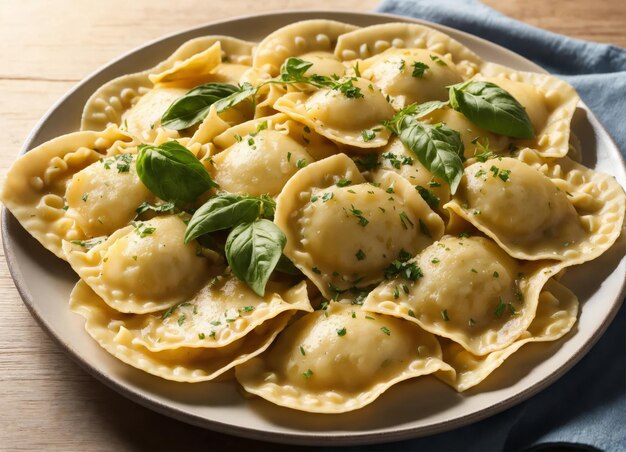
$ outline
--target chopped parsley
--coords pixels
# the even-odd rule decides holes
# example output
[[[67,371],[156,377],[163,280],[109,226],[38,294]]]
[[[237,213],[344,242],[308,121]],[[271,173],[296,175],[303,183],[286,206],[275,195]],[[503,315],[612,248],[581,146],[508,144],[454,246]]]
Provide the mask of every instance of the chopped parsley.
[[[346,335],[347,331],[345,327],[340,328],[342,329],[337,329],[336,331],[338,336],[340,336],[342,337]]]
[[[205,333],[200,333],[199,332],[198,337],[200,340],[204,340],[206,336],[205,337]]]
[[[95,246],[103,242],[104,238],[92,238],[94,239],[82,240],[74,240],[70,241],[70,243],[81,246],[87,251],[94,247]]]
[[[412,73],[412,77],[418,78],[422,78],[426,70],[429,69],[429,66],[421,62],[415,61],[412,65],[413,69]]]
[[[503,314],[506,307],[506,305],[503,301],[501,297],[499,297],[499,302],[495,310],[495,314],[497,318],[500,318]]]
[[[140,215],[148,211],[152,211],[156,213],[171,213],[175,208],[175,204],[172,202],[166,202],[161,204],[157,204],[153,205],[147,202],[143,202],[136,210],[137,215]]]
[[[418,185],[414,187],[419,193],[424,200],[430,207],[434,208],[438,207],[440,202],[440,198],[431,191],[421,186]]]
[[[244,306],[241,310],[241,311],[246,312],[251,312],[255,310],[255,307],[253,306]]]
[[[317,274],[321,274],[321,271],[318,269],[320,268],[314,267],[312,268],[312,272]]]
[[[352,182],[352,181],[345,178],[341,178],[335,185],[338,187],[344,187],[349,186]]]
[[[399,214],[400,220],[404,229],[408,229],[407,222],[413,229],[414,225],[414,223],[408,218],[407,214],[404,211]],[[420,218],[420,227],[422,224],[422,222]],[[430,233],[426,235],[430,236]]]
[[[447,65],[439,56],[430,54],[430,57],[432,61],[441,66],[447,66]]]
[[[360,248],[355,255],[357,259],[358,260],[360,261],[365,259],[366,257],[366,255]]]
[[[369,223],[369,219],[368,221],[363,215],[362,211],[357,209],[352,205],[350,211],[354,216],[358,218],[359,223],[362,227],[366,227]]]
[[[307,371],[303,373],[304,378],[308,379],[312,377],[313,375],[313,371],[310,369],[307,370]]]
[[[389,327],[388,329],[386,326],[384,326],[380,328],[381,332],[388,336],[390,336],[391,331],[390,333]]]
[[[448,321],[450,320],[447,309],[445,309],[441,311],[441,316],[444,321]]]
[[[146,223],[140,222],[133,222],[132,225],[133,225],[135,229],[134,230],[137,235],[141,238],[143,238],[154,233],[157,229],[153,227],[149,227]]]
[[[304,349],[303,346],[300,346],[299,349],[302,356],[305,356],[306,354]]]
[[[322,201],[325,202],[326,202],[333,198],[333,192],[327,192],[322,195]]]
[[[132,161],[133,157],[131,154],[120,154],[103,160],[102,161],[104,165],[105,169],[110,169],[113,164],[119,173],[130,172],[130,165]]]
[[[362,138],[364,142],[368,142],[373,140],[376,136],[375,132],[372,130],[363,130],[361,133]]]
[[[384,273],[386,279],[390,279],[398,275],[412,281],[416,281],[423,276],[421,269],[413,262],[408,262],[411,257],[410,254],[403,250],[401,250],[398,259],[394,260],[389,266],[385,268]]]
[[[400,169],[404,165],[411,165],[414,163],[413,159],[409,156],[400,156],[391,152],[386,152],[381,155],[382,158],[388,160],[392,167],[396,169]]]
[[[305,159],[299,159],[296,163],[296,167],[299,169],[301,169],[308,165]]]
[[[186,315],[184,314],[183,314],[178,318],[177,323],[180,326],[182,326],[186,319]]]

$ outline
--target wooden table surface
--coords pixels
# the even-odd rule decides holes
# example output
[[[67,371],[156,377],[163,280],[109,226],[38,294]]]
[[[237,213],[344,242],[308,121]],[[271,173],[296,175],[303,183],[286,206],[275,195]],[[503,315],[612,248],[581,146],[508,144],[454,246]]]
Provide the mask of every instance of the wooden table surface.
[[[2,134],[0,150],[0,173],[3,177],[32,127],[54,102],[81,79],[119,54],[160,36],[210,21],[246,14],[289,9],[329,9],[359,11],[373,9],[378,0],[266,0],[262,1],[240,0],[177,0],[173,2],[142,0],[75,1],[0,0],[0,38],[3,64],[0,70],[0,130]],[[250,447],[256,450],[286,450],[286,447],[249,441],[196,428],[154,413],[129,401],[98,382],[73,363],[43,332],[24,307],[2,257],[0,266],[0,451],[19,450],[204,450],[209,449],[232,450]],[[626,46],[626,3],[618,0],[488,0],[484,1],[507,14],[531,24],[574,37]]]

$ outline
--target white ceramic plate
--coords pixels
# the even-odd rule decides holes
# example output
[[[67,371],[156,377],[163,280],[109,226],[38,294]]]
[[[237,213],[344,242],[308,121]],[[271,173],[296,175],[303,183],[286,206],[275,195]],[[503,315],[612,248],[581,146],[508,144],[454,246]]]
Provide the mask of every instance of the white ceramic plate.
[[[623,239],[600,259],[570,270],[563,281],[579,296],[582,303],[580,321],[565,339],[554,343],[526,345],[481,385],[460,395],[431,376],[414,379],[391,388],[373,404],[359,411],[338,415],[307,414],[271,405],[263,400],[244,398],[234,382],[186,384],[165,381],[123,364],[99,347],[83,329],[84,320],[68,310],[69,294],[77,278],[68,265],[46,251],[26,233],[8,211],[3,210],[2,236],[11,274],[26,305],[45,330],[85,369],[102,382],[131,399],[156,411],[199,426],[231,434],[278,442],[323,445],[356,444],[392,441],[445,431],[485,418],[526,399],[557,380],[585,354],[605,330],[621,304],[626,268]],[[117,76],[149,68],[165,58],[184,41],[197,36],[219,34],[257,41],[275,29],[296,21],[315,18],[329,18],[362,26],[393,21],[419,22],[408,19],[384,15],[322,12],[296,12],[245,17],[211,24],[166,37],[130,52],[88,77],[51,108],[24,143],[22,153],[52,138],[78,129],[81,111],[89,95],[105,82]],[[606,132],[585,106],[581,106],[574,119],[573,130],[582,142],[585,165],[614,175],[622,185],[626,185],[626,175],[620,153]],[[542,71],[538,66],[510,51],[468,34],[438,25],[427,23],[457,39],[485,59],[521,70]]]

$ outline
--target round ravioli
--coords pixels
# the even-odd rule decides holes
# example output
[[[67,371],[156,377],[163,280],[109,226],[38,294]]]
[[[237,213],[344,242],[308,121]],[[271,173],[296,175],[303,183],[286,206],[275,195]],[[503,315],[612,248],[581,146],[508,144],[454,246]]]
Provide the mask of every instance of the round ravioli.
[[[338,37],[344,33],[357,29],[356,26],[330,20],[317,19],[297,22],[281,28],[270,34],[259,43],[254,53],[253,67],[268,73],[272,76],[277,76],[284,61],[290,57],[298,57],[316,52],[333,52]]]
[[[489,239],[478,237],[462,238],[448,237],[426,248],[410,264],[416,267],[420,277],[415,281],[409,281],[404,274],[382,283],[369,294],[363,305],[364,310],[402,317],[416,323],[426,331],[451,339],[473,354],[482,355],[501,349],[511,344],[523,333],[534,318],[539,294],[547,279],[554,275],[560,267],[534,263],[522,264],[513,259]]]
[[[286,312],[262,324],[238,340],[222,347],[182,347],[155,352],[135,343],[135,337],[126,327],[127,322],[132,323],[137,316],[121,313],[109,307],[82,279],[77,283],[70,296],[70,309],[85,318],[85,328],[89,335],[98,342],[101,347],[121,361],[143,371],[168,380],[191,383],[213,380],[235,366],[263,352],[286,325],[292,313]],[[205,343],[210,343],[210,337]]]
[[[326,309],[308,314],[291,324],[265,353],[243,364],[236,367],[236,378],[246,391],[259,396],[275,404],[303,411],[321,413],[340,413],[355,410],[371,403],[390,387],[403,380],[450,369],[441,359],[440,347],[435,337],[411,323],[390,317],[369,314],[354,306],[331,302]]]
[[[314,158],[306,151],[314,134],[294,131],[292,125],[286,125],[287,116],[282,114],[251,121],[232,127],[216,137],[213,142],[224,149],[213,156],[207,168],[223,191],[255,195],[268,194],[276,197],[290,178],[300,169],[313,162]]]
[[[391,97],[391,102],[395,109],[401,109],[410,104],[437,100],[442,101],[448,101],[448,86],[462,82],[463,78],[456,68],[453,62],[443,56],[424,49],[401,49],[391,48],[380,54],[359,63],[359,69],[364,78],[371,80],[381,91],[385,95]]]
[[[347,83],[352,87],[346,90],[322,88],[311,93],[297,92],[289,93],[280,98],[274,105],[275,109],[284,113],[305,124],[320,134],[338,143],[353,146],[357,148],[373,148],[384,146],[388,140],[391,133],[381,125],[383,121],[391,118],[394,114],[394,110],[380,90],[369,81],[362,78],[348,78],[337,82],[343,84]]]
[[[388,171],[393,171],[402,176],[411,183],[433,209],[439,208],[449,201],[450,197],[450,185],[434,175],[421,164],[414,154],[395,136],[389,142],[378,154],[378,168],[373,172],[375,179],[381,172]]]
[[[384,270],[403,252],[413,255],[443,235],[443,220],[432,211],[410,183],[393,172],[383,173],[375,183],[366,182],[353,161],[344,154],[339,154],[307,166],[290,179],[277,199],[275,221],[288,238],[284,252],[305,275],[309,277],[326,298],[331,298],[352,287],[363,287],[380,281],[384,276]]]
[[[135,105],[142,96],[151,91],[153,84],[150,80],[150,74],[162,73],[172,68],[177,64],[205,51],[218,42],[221,50],[221,60],[234,65],[251,65],[251,56],[255,43],[225,36],[204,36],[187,41],[166,59],[151,69],[133,74],[121,76],[106,83],[96,90],[86,103],[82,113],[81,124],[81,130],[104,130],[107,126],[114,124],[121,127],[123,123],[122,117],[126,111]],[[222,81],[215,78],[225,71],[230,73],[227,69],[221,68],[220,64],[206,75],[206,81]]]
[[[452,61],[464,77],[470,77],[476,73],[483,63],[479,57],[460,43],[449,36],[432,28],[423,25],[404,23],[389,23],[365,27],[339,36],[335,50],[335,55],[343,61],[368,58],[382,53],[391,48],[400,49],[423,49],[434,54],[445,56],[447,60]]]
[[[68,207],[66,216],[75,220],[79,228],[89,237],[94,237],[111,234],[116,230],[126,226],[136,217],[136,210],[143,202],[154,201],[154,196],[143,184],[137,174],[135,164],[135,154],[120,154],[104,158],[92,164],[75,174],[69,182],[64,196]]]
[[[556,341],[568,333],[576,321],[579,303],[577,297],[567,288],[551,279],[547,283],[540,295],[536,315],[526,331],[512,344],[505,348],[482,356],[475,356],[453,341],[442,339],[443,360],[454,368],[454,372],[442,372],[435,375],[460,392],[464,391],[479,384],[500,366],[507,359],[527,343]]]
[[[196,241],[185,244],[183,240],[186,224],[176,215],[155,217],[146,222],[138,222],[117,231],[100,243],[91,243],[89,247],[85,243],[75,242],[64,242],[63,247],[66,257],[75,272],[111,307],[121,312],[134,313],[144,313],[162,310],[189,299],[205,284],[211,273],[211,263],[200,253]]]
[[[172,103],[187,92],[187,89],[177,88],[159,88],[151,90],[139,99],[135,105],[126,111],[122,116],[121,124],[125,131],[145,141],[149,142],[153,141],[160,126],[162,116]],[[178,133],[171,131],[171,137],[177,137]]]
[[[67,185],[75,175],[104,157],[109,153],[136,151],[136,147],[130,136],[121,132],[114,126],[102,132],[76,132],[53,139],[31,150],[18,158],[8,170],[0,195],[0,199],[26,230],[46,248],[59,257],[65,259],[61,246],[62,240],[84,240],[93,237],[77,225],[76,220],[68,215],[68,208],[65,198]]]
[[[546,259],[567,260],[571,257],[570,247],[587,239],[587,233],[566,191],[562,190],[541,172],[517,159],[509,158],[499,158],[473,164],[467,167],[455,198],[445,206],[464,218],[493,239],[511,255],[519,259],[534,260]]]
[[[580,240],[567,242],[567,237],[555,238],[545,243],[547,253],[553,253],[562,259],[564,266],[577,265],[597,258],[614,244],[622,232],[626,210],[626,195],[623,189],[613,176],[592,170],[566,157],[559,159],[545,160],[535,150],[525,149],[518,154],[518,159],[544,175],[565,195],[576,211],[577,223],[584,229],[584,236]],[[511,253],[518,252],[522,255],[527,255],[527,250],[510,248]]]
[[[574,88],[567,83],[551,75],[518,71],[492,63],[486,63],[481,67],[481,71],[476,78],[494,83],[510,93],[526,110],[531,120],[535,133],[535,138],[531,140],[514,140],[518,147],[523,147],[527,146],[537,150],[545,158],[563,157],[567,155],[569,148],[571,121],[577,106],[579,98]]]

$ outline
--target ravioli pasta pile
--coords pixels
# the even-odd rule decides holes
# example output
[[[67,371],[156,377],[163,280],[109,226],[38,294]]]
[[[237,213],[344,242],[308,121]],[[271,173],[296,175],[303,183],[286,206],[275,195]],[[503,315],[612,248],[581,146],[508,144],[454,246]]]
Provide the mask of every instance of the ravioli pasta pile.
[[[625,193],[613,178],[577,163],[580,152],[569,126],[579,98],[571,86],[549,75],[520,72],[488,62],[446,35],[422,25],[392,23],[362,28],[325,19],[286,25],[257,44],[219,35],[189,40],[155,68],[111,80],[92,95],[83,111],[81,131],[55,138],[20,157],[8,172],[1,199],[32,237],[71,266],[80,278],[70,296],[70,309],[84,318],[86,330],[103,348],[123,362],[157,376],[182,383],[234,377],[245,390],[278,405],[309,412],[338,413],[362,408],[398,382],[432,374],[460,392],[479,384],[525,343],[558,340],[568,333],[577,319],[578,299],[557,280],[565,268],[595,259],[613,245],[623,228]]]

